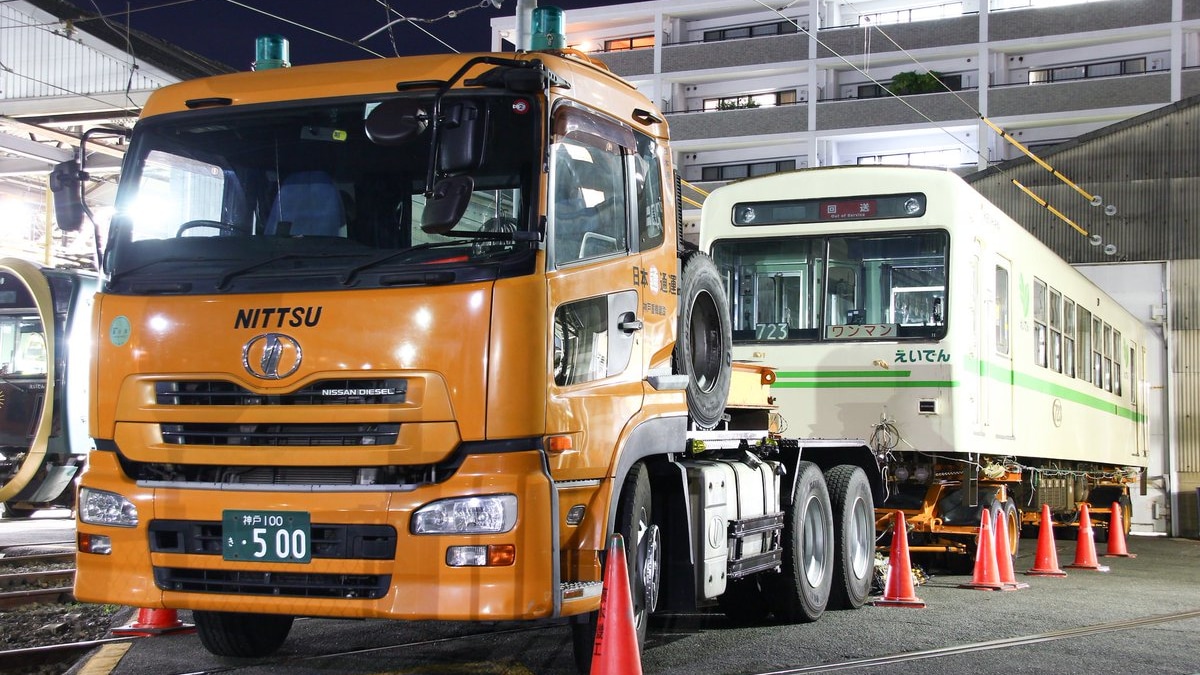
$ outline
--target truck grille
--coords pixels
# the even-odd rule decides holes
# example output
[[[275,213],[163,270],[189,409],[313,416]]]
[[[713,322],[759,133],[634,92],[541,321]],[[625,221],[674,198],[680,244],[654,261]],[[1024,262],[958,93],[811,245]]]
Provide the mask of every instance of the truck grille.
[[[154,572],[156,586],[163,590],[202,593],[222,593],[244,595],[262,595],[316,598],[376,599],[384,596],[391,583],[391,575],[317,574],[309,573],[232,571],[155,567]]]
[[[159,405],[170,406],[266,406],[289,405],[359,405],[402,404],[406,400],[407,380],[398,378],[375,378],[371,379],[336,379],[317,382],[291,393],[266,395],[252,392],[232,382],[216,380],[186,381],[161,381],[156,383],[156,400]]]
[[[389,525],[363,525],[311,524],[309,547],[313,558],[391,560],[395,558],[397,539],[395,528]],[[150,550],[157,553],[174,553],[222,555],[222,523],[218,521],[192,521],[159,519],[151,522],[148,527]]]
[[[186,424],[161,424],[161,432],[164,443],[182,445],[291,446],[351,446],[392,445],[397,441],[400,424],[244,424],[190,423]]]

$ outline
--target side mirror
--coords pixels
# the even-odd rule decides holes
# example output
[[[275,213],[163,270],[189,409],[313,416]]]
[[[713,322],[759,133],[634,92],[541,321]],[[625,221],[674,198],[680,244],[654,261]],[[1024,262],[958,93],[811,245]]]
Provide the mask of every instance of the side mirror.
[[[461,101],[455,103],[447,110],[441,123],[440,136],[440,146],[438,150],[438,170],[444,173],[455,173],[477,169],[483,161],[484,142],[486,134],[487,108],[478,106],[473,101]]]
[[[416,102],[402,99],[393,99],[379,104],[367,115],[364,125],[367,136],[375,144],[385,146],[395,146],[402,145],[424,132],[428,125],[429,115]]]
[[[58,227],[65,232],[76,232],[81,229],[85,212],[81,191],[82,179],[85,177],[78,162],[73,159],[56,165],[51,172],[49,181],[54,200],[55,215]]]
[[[427,199],[422,216],[422,231],[432,234],[444,234],[450,231],[463,216],[470,201],[474,185],[473,179],[469,176],[463,175],[444,178],[435,183],[433,192]]]

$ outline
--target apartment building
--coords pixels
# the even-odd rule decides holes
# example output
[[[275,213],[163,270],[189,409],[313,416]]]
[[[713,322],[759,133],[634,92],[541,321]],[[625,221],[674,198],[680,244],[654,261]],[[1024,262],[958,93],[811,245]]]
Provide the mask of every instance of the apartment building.
[[[592,54],[656,101],[667,114],[682,178],[705,188],[739,178],[795,168],[862,163],[905,163],[979,169],[1021,154],[981,118],[986,117],[1030,148],[1047,147],[1200,92],[1200,0],[967,0],[947,3],[936,0],[807,0],[765,2],[758,0],[656,0],[566,11],[568,44]],[[512,48],[515,19],[493,20],[493,48]]]

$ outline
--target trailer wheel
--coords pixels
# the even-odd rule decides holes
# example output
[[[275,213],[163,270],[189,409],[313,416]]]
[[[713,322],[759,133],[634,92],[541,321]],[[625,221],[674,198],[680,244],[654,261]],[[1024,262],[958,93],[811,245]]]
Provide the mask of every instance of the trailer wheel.
[[[841,465],[829,469],[825,475],[832,511],[834,542],[836,549],[833,568],[833,578],[829,603],[830,609],[854,609],[862,606],[868,597],[874,574],[875,546],[874,503],[866,473],[859,466]]]
[[[1006,528],[1006,532],[1010,549],[1009,554],[1014,557],[1018,555],[1019,549],[1019,543],[1021,532],[1021,513],[1015,502],[1011,499],[997,506],[1004,515],[1004,521],[997,521],[996,526],[998,527],[1002,525]]]
[[[699,252],[693,252],[685,258],[682,267],[682,283],[680,291],[678,335],[673,356],[675,373],[688,375],[687,398],[689,413],[698,426],[707,430],[715,427],[723,415],[730,385],[732,364],[732,344],[729,308],[720,274],[711,258]]]
[[[819,468],[811,462],[802,461],[797,464],[795,485],[790,503],[786,506],[783,533],[783,557],[781,574],[769,576],[762,579],[775,587],[768,589],[776,616],[785,622],[811,622],[817,620],[824,611],[829,601],[833,572],[835,542],[829,495],[824,478]]]
[[[193,611],[193,617],[201,642],[208,651],[215,655],[232,657],[255,658],[269,656],[279,649],[287,637],[294,620],[293,616],[225,612]]]
[[[637,463],[631,468],[622,485],[613,531],[623,536],[633,612],[634,625],[640,652],[644,647],[649,617],[656,608],[661,580],[661,558],[662,544],[660,530],[652,519],[650,482],[645,464]],[[598,611],[571,622],[572,644],[577,669],[583,674],[590,671],[596,631]]]

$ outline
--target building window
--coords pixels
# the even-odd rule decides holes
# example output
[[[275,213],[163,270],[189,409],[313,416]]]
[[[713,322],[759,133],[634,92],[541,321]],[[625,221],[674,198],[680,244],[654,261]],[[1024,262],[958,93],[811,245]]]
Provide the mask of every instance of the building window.
[[[963,2],[950,2],[937,5],[859,15],[858,26],[886,25],[957,17],[964,13]]]
[[[932,91],[910,92],[906,93],[935,93],[948,90],[958,91],[963,89],[963,74],[943,74],[939,73],[935,80],[929,80],[924,87]],[[890,82],[886,84],[871,83],[859,85],[856,90],[856,97],[860,99],[879,98],[891,95],[894,88]],[[899,92],[903,94],[907,92]]]
[[[859,156],[856,161],[860,165],[885,165],[955,167],[963,164],[961,153],[959,149],[948,149],[905,153],[894,153],[883,155],[873,155]]]
[[[760,176],[785,171],[796,170],[796,163],[794,159],[763,162],[707,166],[702,168],[701,181],[721,181],[734,180],[756,176]]]
[[[787,34],[793,34],[797,32],[797,23],[792,21],[776,21],[762,24],[704,31],[703,42],[711,42],[745,38]]]
[[[1042,69],[1030,70],[1028,74],[1028,83],[1033,84],[1093,78],[1146,73],[1146,61],[1144,57],[1129,59],[1091,64],[1063,66]]]
[[[707,99],[703,100],[703,111],[711,111],[766,107],[774,107],[784,105],[791,105],[797,103],[797,91],[794,89],[762,94],[752,94]]]
[[[611,39],[604,42],[604,50],[607,52],[649,48],[653,47],[655,43],[653,34],[641,36]]]

